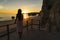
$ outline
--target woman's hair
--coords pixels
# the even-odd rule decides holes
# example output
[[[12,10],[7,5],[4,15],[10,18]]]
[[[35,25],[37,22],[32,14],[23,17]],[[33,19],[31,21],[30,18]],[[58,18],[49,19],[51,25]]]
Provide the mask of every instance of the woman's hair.
[[[22,10],[20,9],[18,9],[18,11],[17,16],[18,20],[23,20]]]
[[[18,9],[18,14],[21,14],[22,10],[20,9]]]

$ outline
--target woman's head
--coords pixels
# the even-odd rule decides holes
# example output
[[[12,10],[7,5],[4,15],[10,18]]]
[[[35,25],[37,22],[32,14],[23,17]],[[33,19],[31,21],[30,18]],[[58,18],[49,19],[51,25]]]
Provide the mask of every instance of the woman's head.
[[[19,20],[23,20],[22,10],[20,9],[18,9],[17,17]]]
[[[20,9],[18,9],[18,14],[21,14],[22,10]]]

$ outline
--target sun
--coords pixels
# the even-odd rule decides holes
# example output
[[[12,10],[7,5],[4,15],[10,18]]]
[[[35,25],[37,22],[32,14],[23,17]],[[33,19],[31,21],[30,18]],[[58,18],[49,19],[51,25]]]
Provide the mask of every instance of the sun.
[[[28,13],[28,10],[23,10],[22,13]]]

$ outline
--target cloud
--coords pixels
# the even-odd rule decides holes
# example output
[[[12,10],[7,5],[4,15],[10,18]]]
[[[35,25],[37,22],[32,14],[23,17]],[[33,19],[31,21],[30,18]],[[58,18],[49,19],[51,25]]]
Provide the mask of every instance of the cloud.
[[[4,5],[7,1],[8,0],[0,0],[0,4]]]
[[[3,9],[4,8],[1,4],[0,7],[0,9]]]
[[[3,6],[6,4],[7,0],[0,0],[0,9],[6,8]]]

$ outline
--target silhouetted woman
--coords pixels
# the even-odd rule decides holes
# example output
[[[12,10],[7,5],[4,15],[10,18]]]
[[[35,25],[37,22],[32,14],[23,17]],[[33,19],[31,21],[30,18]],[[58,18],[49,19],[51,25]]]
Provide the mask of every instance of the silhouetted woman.
[[[18,13],[17,13],[15,22],[15,24],[17,20],[17,28],[20,39],[22,37],[23,25],[23,16],[21,12],[23,11],[20,9],[18,9]]]

